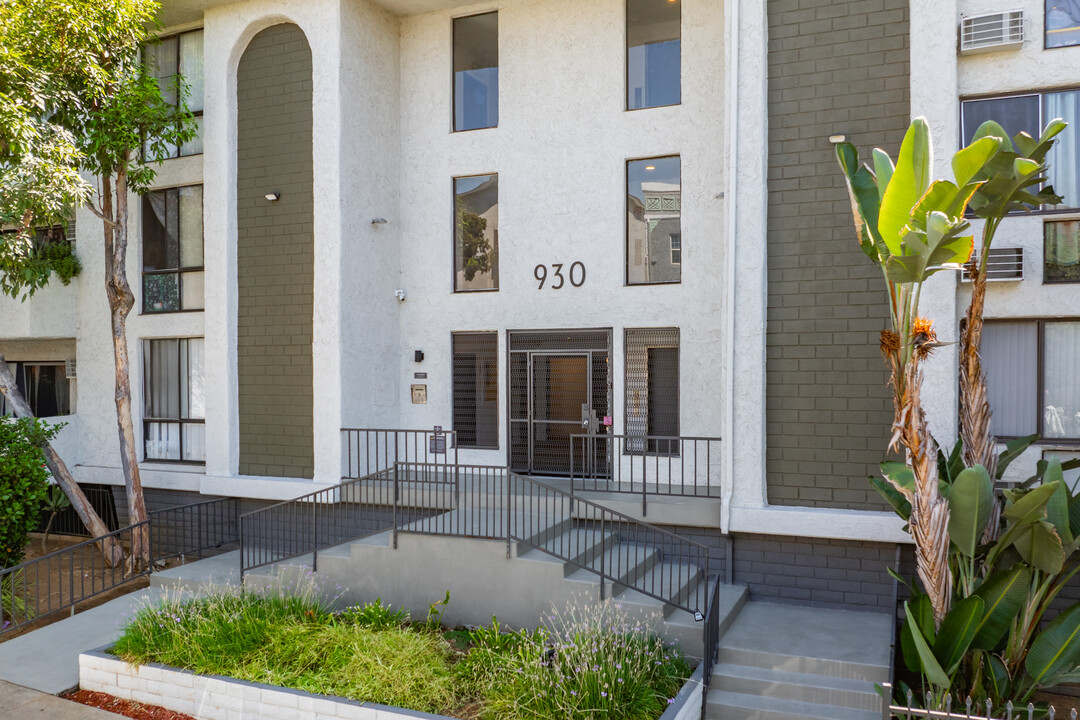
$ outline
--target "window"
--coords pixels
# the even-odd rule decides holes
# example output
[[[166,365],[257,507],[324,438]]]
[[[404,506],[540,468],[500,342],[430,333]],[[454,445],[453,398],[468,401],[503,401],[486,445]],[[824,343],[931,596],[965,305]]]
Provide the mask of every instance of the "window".
[[[627,284],[676,283],[681,281],[681,172],[679,155],[631,161],[627,163]]]
[[[989,398],[993,414],[991,431],[999,438],[1017,437],[1035,433],[1048,440],[1080,440],[1080,321],[1041,320],[1037,321],[992,321],[985,324],[981,353],[987,376]]]
[[[1044,283],[1071,283],[1080,282],[1080,220],[1046,222],[1044,226]]]
[[[37,417],[45,418],[71,414],[70,382],[67,377],[64,362],[43,362],[9,362],[17,387],[29,405],[32,413]],[[13,414],[13,410],[7,407],[4,398],[0,395],[0,415]]]
[[[204,340],[200,338],[143,340],[144,422],[144,453],[147,460],[205,462],[205,401]]]
[[[498,176],[493,174],[458,178],[454,179],[454,218],[455,266],[454,291],[497,290],[499,280],[498,257]]]
[[[680,451],[678,441],[670,439],[679,436],[679,328],[661,328],[657,329],[627,329],[625,335],[626,371],[626,417],[627,451],[639,452],[644,448],[648,452],[663,454],[676,454]]]
[[[498,445],[498,382],[497,333],[493,332],[478,333],[453,333],[452,338],[453,372],[453,423],[458,445],[462,447],[496,449]]]
[[[1080,0],[1046,0],[1045,11],[1045,48],[1055,48],[1080,45]]]
[[[679,0],[626,0],[627,81],[627,108],[631,110],[680,104],[681,100],[681,9]]]
[[[460,131],[496,127],[498,123],[498,60],[499,56],[498,39],[498,12],[482,14],[453,19],[453,63],[454,131]]]
[[[148,313],[161,313],[204,309],[203,236],[203,188],[197,185],[150,192],[144,196],[142,205],[143,241],[143,312]]]
[[[198,136],[178,147],[172,146],[168,157],[178,157],[203,153],[202,132],[202,122],[204,99],[203,49],[203,33],[201,29],[167,37],[146,46],[146,57],[150,71],[157,79],[163,97],[168,104],[177,105],[177,91],[176,78],[179,74],[188,85],[187,107],[194,117],[198,126]]]
[[[962,102],[962,119],[963,139],[965,146],[971,142],[978,127],[987,120],[994,119],[1012,136],[1023,131],[1037,138],[1046,123],[1055,118],[1062,118],[1070,124],[1058,137],[1057,141],[1047,158],[1049,165],[1049,180],[1058,195],[1065,199],[1059,206],[1046,206],[1043,210],[1061,210],[1080,207],[1080,133],[1075,126],[1080,120],[1080,90],[1073,90],[1029,94]]]

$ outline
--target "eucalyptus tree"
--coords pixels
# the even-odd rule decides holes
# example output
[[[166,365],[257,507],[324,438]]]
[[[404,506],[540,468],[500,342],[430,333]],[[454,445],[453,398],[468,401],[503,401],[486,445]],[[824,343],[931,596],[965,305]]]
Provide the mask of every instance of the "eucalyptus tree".
[[[147,519],[134,441],[126,322],[135,301],[125,270],[128,245],[129,193],[146,193],[155,175],[153,164],[167,156],[169,148],[193,138],[197,129],[184,101],[186,87],[180,78],[174,79],[177,104],[166,102],[161,85],[144,61],[142,49],[155,25],[159,4],[153,0],[8,0],[0,4],[0,222],[17,228],[0,251],[1,288],[7,295],[28,297],[47,283],[54,269],[35,252],[32,228],[61,221],[73,206],[84,206],[103,222],[105,292],[109,303],[115,371],[115,402],[120,451],[131,522]]]

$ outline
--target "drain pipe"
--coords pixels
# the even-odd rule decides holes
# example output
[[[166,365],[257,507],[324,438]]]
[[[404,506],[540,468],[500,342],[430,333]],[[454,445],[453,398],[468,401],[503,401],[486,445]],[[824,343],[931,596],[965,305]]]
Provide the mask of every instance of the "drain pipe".
[[[739,7],[742,0],[732,0],[726,4],[728,17],[727,30],[729,51],[728,80],[728,102],[724,104],[729,108],[727,184],[725,195],[726,229],[726,268],[725,329],[727,334],[725,388],[726,399],[725,406],[726,442],[725,467],[721,482],[721,532],[727,534],[729,530],[734,478],[734,435],[735,421],[734,402],[735,382],[734,375],[735,353],[735,335],[736,269],[735,256],[737,223],[738,155],[739,69]]]

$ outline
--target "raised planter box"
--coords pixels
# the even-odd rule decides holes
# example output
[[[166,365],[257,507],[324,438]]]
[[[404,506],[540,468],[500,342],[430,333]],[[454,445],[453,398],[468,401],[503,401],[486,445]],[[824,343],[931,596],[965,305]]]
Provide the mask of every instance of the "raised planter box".
[[[205,720],[455,720],[445,716],[322,695],[219,676],[198,675],[189,671],[154,663],[135,667],[106,652],[107,647],[79,654],[80,689],[105,693],[127,700],[157,706]],[[695,720],[700,717],[702,693],[700,666],[680,691],[660,720]]]

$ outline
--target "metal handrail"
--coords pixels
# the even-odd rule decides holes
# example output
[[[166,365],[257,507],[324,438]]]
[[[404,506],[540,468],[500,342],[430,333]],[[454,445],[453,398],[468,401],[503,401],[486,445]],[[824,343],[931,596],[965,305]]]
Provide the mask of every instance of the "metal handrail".
[[[458,449],[457,434],[455,430],[422,429],[342,428],[343,440],[342,447],[344,454],[341,479],[360,479],[381,471],[391,469],[397,462],[433,462],[446,465],[458,463]]]
[[[718,437],[632,434],[589,433],[570,435],[570,464],[571,486],[574,491],[592,491],[640,495],[642,503],[642,514],[647,514],[649,496],[720,497],[722,493],[718,468],[714,475],[712,465],[723,461]]]
[[[720,586],[719,577],[715,576],[709,598],[705,622],[703,647],[702,706],[701,717],[706,718],[709,687],[714,666],[718,657],[719,641],[719,598]]]

